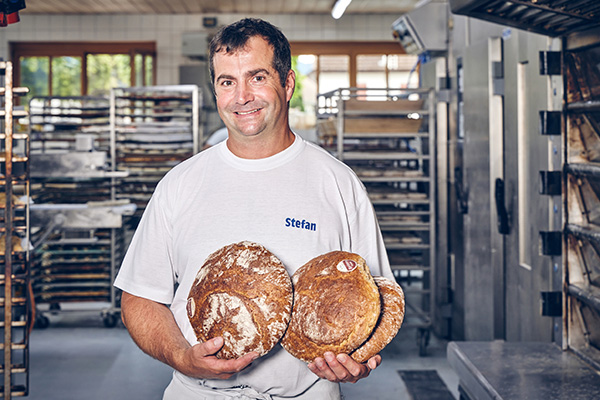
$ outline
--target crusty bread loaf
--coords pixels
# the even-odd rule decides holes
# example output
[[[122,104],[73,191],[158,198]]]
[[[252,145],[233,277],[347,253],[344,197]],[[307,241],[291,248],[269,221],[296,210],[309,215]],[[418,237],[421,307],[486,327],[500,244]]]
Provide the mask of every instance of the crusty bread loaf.
[[[241,242],[223,247],[209,256],[199,270],[188,296],[187,312],[190,322],[199,341],[203,342],[215,337],[222,336],[224,340],[223,348],[217,353],[217,357],[225,359],[238,358],[252,351],[264,355],[276,345],[283,335],[290,321],[293,298],[292,286],[290,277],[280,260],[260,244],[248,242]]]
[[[405,300],[403,290],[396,282],[381,276],[373,277],[379,289],[382,303],[380,318],[370,338],[350,355],[356,361],[362,363],[379,353],[396,336],[401,326],[404,319],[405,309]]]
[[[380,295],[364,259],[357,254],[340,251],[335,251],[314,258],[297,270],[292,277],[294,292],[294,302],[291,322],[281,343],[284,348],[295,357],[306,362],[311,362],[317,357],[323,357],[325,352],[331,351],[336,354],[343,353],[349,354],[364,342],[371,334],[377,322],[380,311]]]

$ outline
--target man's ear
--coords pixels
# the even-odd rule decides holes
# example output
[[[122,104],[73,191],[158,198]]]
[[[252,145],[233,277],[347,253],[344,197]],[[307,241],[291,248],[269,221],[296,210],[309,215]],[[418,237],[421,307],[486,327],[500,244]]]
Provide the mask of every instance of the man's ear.
[[[286,92],[286,99],[288,103],[291,99],[294,92],[295,86],[295,73],[291,68],[287,75],[285,88]]]

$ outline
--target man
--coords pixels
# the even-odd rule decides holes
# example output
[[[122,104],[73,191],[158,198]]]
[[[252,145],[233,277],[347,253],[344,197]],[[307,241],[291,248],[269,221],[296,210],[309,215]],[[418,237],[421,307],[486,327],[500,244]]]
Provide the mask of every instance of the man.
[[[210,67],[219,113],[228,130],[228,139],[180,164],[167,174],[157,187],[135,234],[115,283],[122,291],[122,318],[133,339],[143,351],[174,368],[174,376],[164,395],[165,400],[194,399],[340,399],[339,382],[355,382],[366,376],[382,362],[379,354],[364,364],[355,363],[348,355],[328,353],[308,365],[293,357],[278,345],[268,354],[260,358],[252,352],[236,360],[221,360],[214,356],[224,343],[220,337],[198,344],[186,314],[186,299],[196,273],[208,255],[226,245],[245,240],[262,244],[281,260],[290,274],[312,258],[333,250],[356,252],[365,258],[374,275],[383,275],[393,279],[374,212],[363,185],[349,168],[318,147],[303,140],[292,132],[288,123],[288,105],[294,89],[295,75],[292,69],[289,44],[279,29],[262,20],[244,19],[220,30],[210,44]],[[315,229],[301,229],[286,222],[292,219],[309,221]]]

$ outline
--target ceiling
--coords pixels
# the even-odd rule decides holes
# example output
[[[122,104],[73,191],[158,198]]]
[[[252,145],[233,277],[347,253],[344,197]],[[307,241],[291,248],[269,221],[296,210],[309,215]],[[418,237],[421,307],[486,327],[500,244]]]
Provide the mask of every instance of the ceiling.
[[[25,0],[26,8],[20,13],[45,14],[186,14],[190,13],[211,14],[251,14],[255,15],[266,14],[330,14],[333,5],[336,0]],[[419,0],[353,0],[346,10],[346,14],[368,14],[391,13],[395,15],[399,15],[411,10]]]

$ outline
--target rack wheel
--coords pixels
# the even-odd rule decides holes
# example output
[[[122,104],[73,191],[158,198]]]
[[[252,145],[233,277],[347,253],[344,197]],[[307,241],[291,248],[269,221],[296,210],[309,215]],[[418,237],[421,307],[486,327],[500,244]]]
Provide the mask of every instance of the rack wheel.
[[[50,320],[45,316],[44,315],[40,315],[36,317],[35,322],[35,327],[40,329],[44,329],[48,328],[50,324]]]
[[[429,343],[430,337],[430,330],[426,328],[418,328],[417,335],[417,344],[419,347],[419,356],[423,357],[427,355],[427,347]]]
[[[116,326],[117,322],[117,318],[115,314],[111,313],[108,313],[103,316],[103,318],[104,326],[108,328],[112,328]]]

